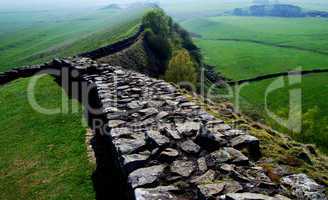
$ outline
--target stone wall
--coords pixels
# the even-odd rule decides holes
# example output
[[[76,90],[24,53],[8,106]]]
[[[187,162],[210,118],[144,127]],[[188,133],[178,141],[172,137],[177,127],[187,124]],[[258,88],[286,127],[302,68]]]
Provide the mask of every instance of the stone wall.
[[[37,65],[29,66],[18,68],[13,69],[2,73],[0,73],[0,85],[6,84],[7,83],[19,78],[29,77],[32,76],[37,73],[45,67],[49,65],[47,64],[43,64],[45,65]]]
[[[97,114],[87,109],[87,116],[89,124],[95,134],[95,141],[94,148],[97,161],[97,169],[94,176],[95,187],[98,199],[105,199],[114,194],[119,195],[119,199],[126,199],[147,200],[160,199],[165,200],[198,199],[241,200],[247,199],[260,200],[284,200],[289,199],[312,200],[327,200],[323,188],[304,174],[285,174],[278,183],[269,177],[256,161],[261,157],[260,142],[257,138],[242,130],[236,129],[210,114],[197,104],[189,100],[174,86],[162,80],[154,79],[146,75],[122,68],[99,63],[88,58],[75,57],[63,60],[55,60],[51,63],[12,70],[0,75],[1,85],[15,79],[33,75],[45,69],[67,69],[67,74],[75,70],[79,76],[70,78],[70,81],[77,81],[76,90],[81,90],[80,86],[84,81],[91,89],[86,102],[78,96],[71,96],[78,99],[87,108],[88,104],[101,110]],[[69,95],[74,89],[63,86]]]
[[[138,39],[143,33],[143,27],[140,27],[139,31],[134,35],[128,38],[115,43],[98,49],[88,52],[83,53],[78,56],[85,57],[87,57],[93,59],[97,59],[116,53],[122,51],[122,50],[127,48],[136,42]]]
[[[208,113],[202,108],[182,95],[174,86],[161,80],[154,79],[142,74],[119,67],[115,67],[84,58],[76,58],[66,62],[78,70],[83,70],[82,79],[95,86],[94,98],[99,98],[97,101],[102,111],[99,115],[95,115],[91,118],[101,119],[103,126],[93,126],[94,131],[104,140],[111,150],[111,163],[115,168],[115,174],[119,175],[119,180],[120,189],[125,195],[122,199],[148,200],[153,199],[220,199],[239,200],[243,199],[272,200],[297,199],[325,199],[324,188],[303,174],[286,175],[282,178],[280,183],[273,182],[266,174],[264,169],[258,165],[257,161],[261,155],[258,139],[241,130],[235,129],[227,124]]]

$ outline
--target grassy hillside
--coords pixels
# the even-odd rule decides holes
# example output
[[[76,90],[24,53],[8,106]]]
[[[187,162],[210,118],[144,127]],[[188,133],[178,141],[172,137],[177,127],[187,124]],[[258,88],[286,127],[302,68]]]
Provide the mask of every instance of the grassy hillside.
[[[68,103],[70,107],[74,106],[79,108],[79,112],[72,114],[65,114],[47,115],[41,114],[32,109],[27,99],[27,87],[29,79],[24,79],[18,80],[0,88],[0,102],[2,106],[0,108],[0,161],[0,199],[32,199],[94,199],[95,194],[93,190],[91,178],[92,172],[94,167],[88,162],[85,143],[85,136],[86,128],[82,123],[82,109],[76,101],[70,101],[66,96],[62,102],[62,89],[48,76],[42,78],[38,83],[35,91],[38,102],[45,108],[56,108],[61,106],[61,103]]]
[[[276,79],[270,79],[250,84],[243,87],[240,94],[241,98],[241,111],[253,115],[255,114],[268,124],[283,132],[290,133],[296,140],[306,143],[313,143],[318,145],[324,152],[328,153],[327,142],[328,144],[328,136],[327,132],[328,124],[328,105],[326,99],[326,95],[328,91],[328,73],[304,76],[301,83],[296,85],[283,87],[270,93],[267,98],[267,104],[270,111],[273,112],[280,117],[287,119],[289,112],[289,91],[292,89],[302,89],[302,100],[303,124],[301,133],[294,133],[288,130],[270,118],[265,111],[265,93],[269,85],[273,83]],[[285,79],[285,84],[289,80]]]
[[[27,90],[28,79],[22,79],[0,87],[0,101],[2,105],[0,109],[0,158],[0,199],[95,199],[95,194],[91,178],[94,167],[89,162],[87,157],[85,141],[86,128],[83,124],[82,109],[78,102],[69,100],[66,96],[63,103],[61,88],[49,77],[45,77],[37,84],[36,96],[39,103],[46,108],[56,108],[67,102],[70,108],[79,108],[79,112],[66,114],[44,115],[32,109],[27,100],[27,94],[31,92]],[[132,9],[114,10],[109,9],[76,11],[51,11],[29,12],[0,12],[0,72],[18,66],[44,62],[56,57],[72,56],[82,52],[92,50],[104,46],[133,35],[138,30],[143,14],[150,8],[142,7]]]
[[[285,71],[299,67],[304,69],[323,68],[328,68],[328,46],[327,42],[328,34],[328,21],[320,19],[293,19],[262,17],[214,17],[197,19],[184,22],[183,25],[190,31],[198,34],[202,37],[195,40],[201,48],[208,62],[216,66],[218,71],[230,78],[235,79],[243,79],[276,72]],[[285,45],[288,47],[278,47],[278,45]],[[319,51],[323,53],[315,52]]]
[[[224,41],[217,41],[197,39],[195,42],[203,51],[206,62],[215,66],[217,71],[222,73],[227,77],[236,80],[251,78],[261,75],[265,75],[271,73],[288,71],[289,70],[293,70],[300,67],[304,70],[318,68],[328,68],[328,54],[327,56],[311,52],[291,49],[287,48],[273,47],[271,46],[246,42]]]
[[[183,26],[196,35],[195,42],[201,48],[205,58],[205,61],[215,66],[217,71],[229,78],[237,80],[250,78],[271,73],[286,71],[300,68],[303,69],[328,68],[328,28],[327,19],[307,18],[285,18],[263,17],[248,17],[220,16],[218,17],[205,17],[189,19],[183,22]],[[302,115],[303,119],[302,126],[303,128],[301,133],[294,133],[281,126],[270,117],[267,114],[264,110],[265,99],[264,98],[265,92],[268,87],[275,80],[268,80],[252,83],[242,88],[239,94],[241,97],[241,110],[258,119],[283,132],[291,134],[295,139],[307,143],[316,143],[324,152],[328,152],[327,146],[328,140],[328,136],[327,132],[328,120],[327,110],[328,104],[324,95],[327,91],[327,80],[328,74],[305,76],[301,83],[292,87],[302,89]],[[289,93],[290,87],[285,87],[270,94],[267,102],[270,110],[282,117],[287,117],[289,110]]]
[[[131,9],[115,10],[115,11],[108,9],[69,13],[53,11],[16,13],[0,13],[0,49],[0,72],[16,66],[45,62],[57,56],[71,56],[86,51],[98,48],[109,44],[129,36],[136,32],[141,18],[148,8],[144,7]]]

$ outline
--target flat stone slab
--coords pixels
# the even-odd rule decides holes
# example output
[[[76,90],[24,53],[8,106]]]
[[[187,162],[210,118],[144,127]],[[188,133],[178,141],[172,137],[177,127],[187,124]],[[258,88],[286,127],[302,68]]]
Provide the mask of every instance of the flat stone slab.
[[[159,165],[150,167],[144,168],[142,168],[132,172],[128,177],[128,180],[132,187],[135,188],[147,185],[152,184],[159,180],[160,176],[163,174],[165,167],[165,165]]]
[[[152,188],[147,188],[149,189],[143,188],[137,188],[135,191],[135,196],[136,200],[178,200],[178,199],[175,195],[170,192],[175,191],[176,191],[179,189],[173,186],[160,186],[162,187]]]
[[[196,154],[200,152],[201,148],[200,146],[195,143],[191,140],[188,140],[180,144],[180,147],[184,152],[192,154]]]
[[[178,161],[174,161],[171,166],[171,172],[175,173],[183,177],[189,177],[195,170],[195,166],[193,162],[192,161],[176,160]]]
[[[178,124],[177,127],[177,131],[182,135],[188,136],[192,136],[196,135],[200,128],[201,124],[198,122],[187,122],[183,124]]]

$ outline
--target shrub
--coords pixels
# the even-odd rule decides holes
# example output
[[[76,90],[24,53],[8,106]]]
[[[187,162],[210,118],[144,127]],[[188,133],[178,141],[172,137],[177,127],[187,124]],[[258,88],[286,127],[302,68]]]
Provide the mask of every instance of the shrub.
[[[173,57],[170,61],[168,67],[168,68],[165,74],[165,80],[167,81],[176,83],[185,82],[185,81],[196,85],[197,75],[195,67],[195,66],[188,51],[184,50],[179,50]]]

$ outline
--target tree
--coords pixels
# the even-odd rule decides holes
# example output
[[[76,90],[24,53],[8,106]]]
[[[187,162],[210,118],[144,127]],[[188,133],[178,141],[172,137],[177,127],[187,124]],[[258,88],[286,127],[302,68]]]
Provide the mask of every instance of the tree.
[[[188,51],[184,50],[179,50],[172,58],[169,63],[168,68],[165,74],[165,77],[166,81],[173,82],[173,83],[188,82],[194,84],[196,84],[197,79],[197,75],[196,71],[195,66]]]
[[[163,10],[159,9],[157,9],[147,13],[143,18],[142,23],[145,29],[149,28],[150,29],[151,29],[154,34],[163,38],[167,38],[170,32],[170,23],[172,23],[172,20],[165,14]]]

